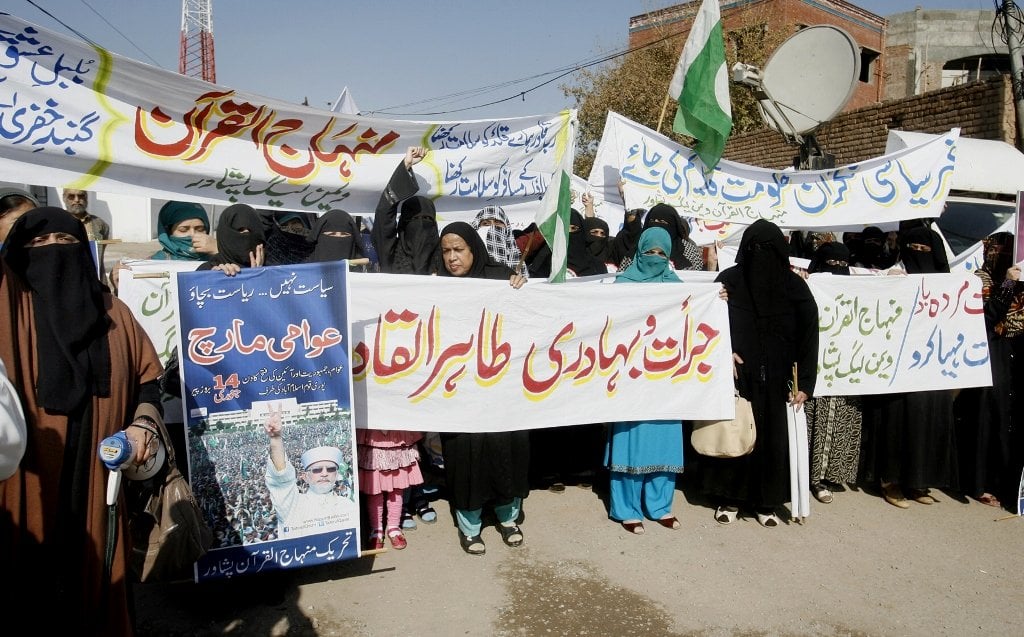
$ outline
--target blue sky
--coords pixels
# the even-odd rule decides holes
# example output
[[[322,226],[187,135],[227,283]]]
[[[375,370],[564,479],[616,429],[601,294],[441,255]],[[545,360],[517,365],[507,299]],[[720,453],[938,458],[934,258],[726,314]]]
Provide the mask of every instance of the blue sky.
[[[555,112],[572,105],[557,87],[573,80],[573,75],[555,80],[545,87],[502,103],[437,115],[425,113],[463,109],[508,98],[554,77],[552,70],[566,68],[627,47],[629,17],[675,4],[664,0],[522,0],[515,2],[484,0],[452,0],[441,2],[402,0],[212,0],[218,85],[300,104],[307,97],[311,106],[328,108],[346,84],[362,111],[389,111],[378,116],[414,119],[414,112],[429,120],[495,118]],[[49,29],[70,35],[63,22],[115,53],[173,71],[177,71],[181,4],[178,0],[10,0],[5,11]],[[993,9],[992,0],[856,0],[852,3],[883,16],[915,9]],[[400,105],[530,78],[534,79],[455,99],[404,106]]]

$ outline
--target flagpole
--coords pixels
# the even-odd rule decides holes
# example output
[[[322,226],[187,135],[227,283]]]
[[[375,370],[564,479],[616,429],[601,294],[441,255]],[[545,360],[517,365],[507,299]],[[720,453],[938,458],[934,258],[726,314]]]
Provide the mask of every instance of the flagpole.
[[[660,114],[656,131],[660,134],[660,130],[666,113],[669,102],[671,98],[667,94],[666,96]]]

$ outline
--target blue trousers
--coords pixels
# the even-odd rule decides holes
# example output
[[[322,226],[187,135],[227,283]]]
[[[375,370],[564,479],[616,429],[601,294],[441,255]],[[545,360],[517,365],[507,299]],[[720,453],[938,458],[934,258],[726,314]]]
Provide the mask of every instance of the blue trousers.
[[[481,530],[481,523],[482,509],[467,510],[456,509],[455,514],[458,527],[463,534],[469,537],[479,535]],[[515,497],[507,504],[494,506],[494,510],[499,523],[507,525],[514,524],[519,515],[521,507],[521,498]]]
[[[618,521],[631,520],[641,520],[645,517],[656,520],[670,514],[675,490],[675,473],[667,472],[658,472],[638,475],[612,471],[610,475],[610,518]]]

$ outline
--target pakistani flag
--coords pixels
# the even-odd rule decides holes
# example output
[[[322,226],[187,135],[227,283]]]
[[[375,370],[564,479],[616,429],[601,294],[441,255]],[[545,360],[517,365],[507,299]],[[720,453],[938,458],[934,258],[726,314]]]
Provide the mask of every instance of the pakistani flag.
[[[695,150],[705,165],[708,173],[714,169],[723,154],[726,140],[732,128],[731,108],[728,87],[728,72],[726,67],[723,36],[718,0],[702,0],[669,87],[669,97],[679,103],[673,125],[674,131],[697,139]]]
[[[566,276],[568,239],[571,205],[570,171],[562,165],[554,174],[541,202],[540,208],[535,218],[536,225],[543,236],[552,253],[549,282],[563,282]]]

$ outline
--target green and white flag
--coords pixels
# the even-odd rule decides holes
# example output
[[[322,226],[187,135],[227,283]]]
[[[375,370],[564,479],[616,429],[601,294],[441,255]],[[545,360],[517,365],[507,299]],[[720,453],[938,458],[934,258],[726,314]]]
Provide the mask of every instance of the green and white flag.
[[[572,166],[576,126],[575,111],[564,111],[564,116],[570,118],[569,126],[564,126],[558,137],[555,151],[559,167],[554,173],[542,199],[540,207],[535,218],[536,225],[543,236],[552,253],[549,282],[563,282],[566,276],[568,239],[570,220]]]
[[[714,169],[723,154],[726,140],[732,128],[731,108],[721,20],[718,0],[702,0],[669,87],[669,98],[678,101],[678,106],[673,125],[673,131],[696,138],[695,151],[705,165],[708,173]]]

